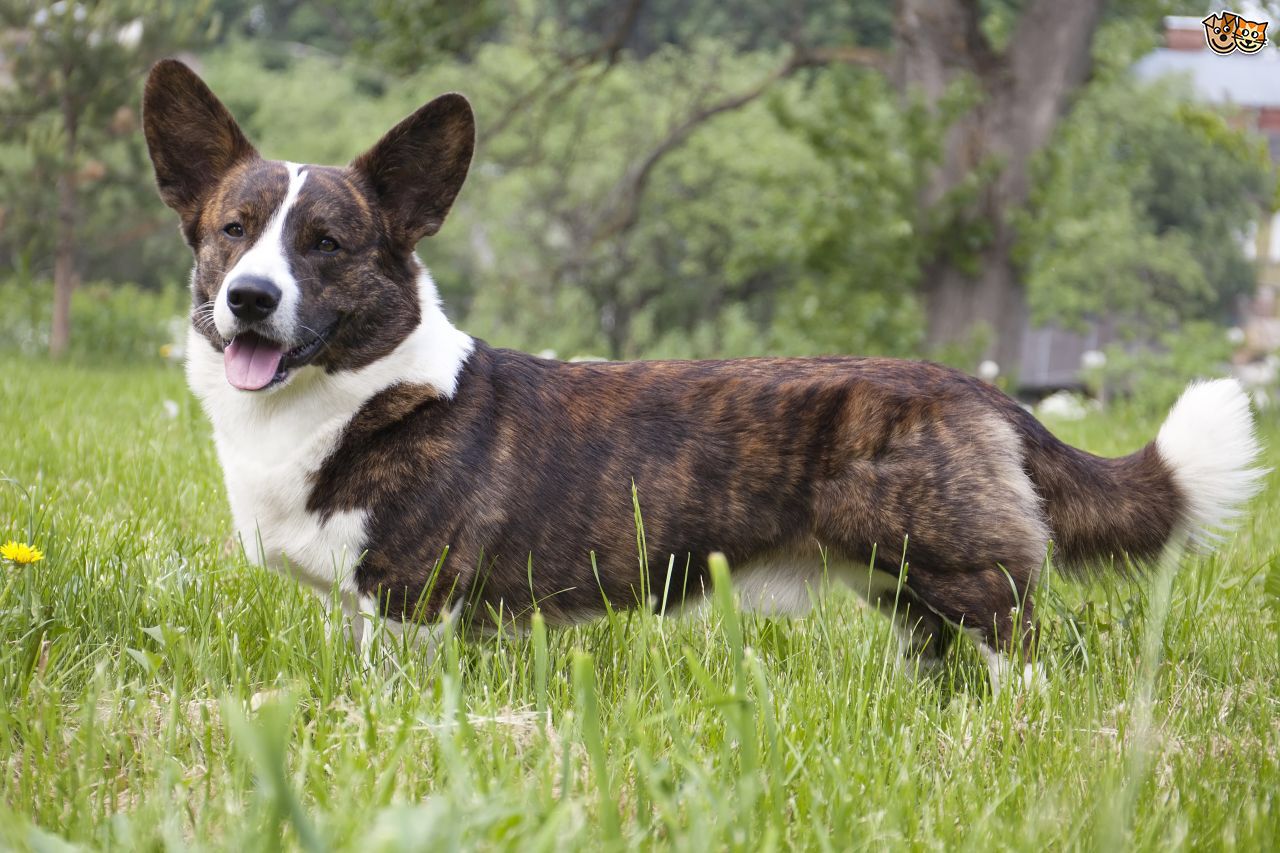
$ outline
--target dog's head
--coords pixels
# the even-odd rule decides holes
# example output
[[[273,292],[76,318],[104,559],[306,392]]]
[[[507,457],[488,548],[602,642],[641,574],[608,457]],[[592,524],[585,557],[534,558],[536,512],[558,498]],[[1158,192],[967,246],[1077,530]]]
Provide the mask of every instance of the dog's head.
[[[194,254],[192,324],[213,349],[223,352],[227,381],[244,392],[283,387],[297,368],[311,363],[329,372],[359,369],[391,353],[418,325],[421,313],[415,243],[439,230],[465,179],[474,148],[474,119],[468,101],[458,93],[437,97],[398,124],[347,167],[308,166],[262,159],[226,108],[196,74],[178,61],[164,60],[151,69],[144,95],[144,131],[162,199],[179,214],[183,233]]]
[[[1205,25],[1207,43],[1215,53],[1228,54],[1236,50],[1236,15],[1225,11],[1217,15],[1209,15],[1201,22]]]

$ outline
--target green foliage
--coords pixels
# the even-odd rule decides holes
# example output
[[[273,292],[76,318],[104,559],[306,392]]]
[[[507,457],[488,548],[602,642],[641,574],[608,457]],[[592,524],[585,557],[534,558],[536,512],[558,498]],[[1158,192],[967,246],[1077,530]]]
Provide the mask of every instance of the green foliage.
[[[1105,5],[1104,18],[1095,34],[1092,47],[1093,77],[1096,82],[1120,83],[1129,79],[1132,65],[1147,53],[1163,45],[1163,19],[1169,15],[1183,15],[1201,17],[1205,14],[1204,8],[1191,8],[1200,0],[1111,0]]]
[[[274,53],[272,61],[280,54],[271,50],[271,46],[288,45],[334,56],[340,56],[352,50],[355,45],[373,36],[378,27],[378,19],[370,13],[369,4],[358,0],[324,0],[320,3],[309,0],[272,0],[266,3],[255,0],[209,0],[211,11],[210,17],[216,28],[216,38],[221,41],[249,37],[257,39],[265,51]]]
[[[493,34],[503,19],[503,4],[496,0],[374,0],[371,6],[374,33],[360,42],[361,50],[381,67],[403,73],[409,73],[442,62],[448,62],[470,52],[482,37]]]
[[[463,90],[477,107],[480,146],[471,176],[444,231],[419,247],[455,318],[492,342],[563,355],[694,357],[762,353],[854,352],[916,355],[923,350],[919,286],[923,259],[971,266],[991,237],[991,222],[969,214],[998,163],[985,164],[937,205],[919,203],[948,122],[974,105],[977,92],[962,81],[933,108],[903,100],[878,71],[830,67],[791,76],[745,106],[714,116],[684,137],[677,129],[711,104],[751,90],[780,67],[793,15],[803,44],[888,45],[891,17],[882,4],[810,2],[798,10],[664,0],[644,5],[620,52],[599,62],[620,22],[618,6],[575,0],[535,8],[526,3],[445,4],[386,0],[369,11],[348,0],[319,5],[216,0],[195,7],[152,0],[153,6],[124,4],[113,15],[147,13],[155,39],[218,38],[197,64],[266,156],[307,162],[346,163],[404,115],[443,90]],[[1132,52],[1147,44],[1159,0],[1114,4],[1099,39],[1101,70],[1037,169],[1035,202],[1023,216],[1021,255],[1036,316],[1070,324],[1107,312],[1140,332],[1185,317],[1220,317],[1254,278],[1236,239],[1272,186],[1261,150],[1220,115],[1161,89],[1134,89],[1125,73]],[[98,99],[84,108],[85,147],[75,160],[84,193],[77,257],[92,279],[170,288],[184,279],[189,257],[154,189],[137,125],[139,66],[147,42]],[[8,92],[41,107],[38,119],[10,127],[0,142],[0,261],[31,257],[36,277],[48,277],[63,134],[46,98]],[[984,4],[988,37],[1008,39],[1023,5],[999,0]],[[630,179],[655,154],[659,155],[638,186]]]
[[[1270,201],[1270,167],[1264,144],[1231,126],[1219,112],[1188,102],[1169,86],[1135,86],[1129,78],[1088,88],[1054,144],[1038,165],[1039,184],[1030,213],[1024,218],[1022,253],[1032,307],[1038,318],[1072,325],[1092,316],[1112,315],[1136,333],[1165,328],[1179,319],[1223,318],[1237,296],[1252,290],[1255,275],[1239,239]]]
[[[813,185],[795,196],[803,272],[792,286],[778,293],[774,322],[775,342],[800,341],[786,352],[847,351],[893,355],[919,355],[924,348],[920,286],[924,263],[941,259],[964,268],[972,267],[978,252],[990,239],[990,222],[972,217],[973,202],[993,173],[990,165],[975,169],[945,197],[932,205],[921,204],[931,170],[938,164],[946,128],[956,117],[975,106],[976,91],[962,79],[932,106],[899,95],[882,75],[861,70],[833,69],[819,76],[802,99],[773,99],[787,129],[802,135],[826,170]],[[959,346],[942,352],[934,347],[932,357],[972,363]]]
[[[355,42],[364,57],[397,74],[411,74],[440,61],[472,56],[483,42],[523,43],[545,53],[580,59],[611,54],[643,59],[667,49],[692,50],[701,42],[714,41],[736,52],[775,53],[797,42],[809,47],[854,44],[888,49],[892,37],[893,8],[875,0],[797,0],[783,5],[744,0],[557,0],[538,2],[514,0],[379,0],[372,6],[374,35]]]
[[[455,67],[394,85],[370,68],[310,50],[281,47],[270,49],[255,41],[231,40],[219,49],[207,52],[201,59],[199,72],[233,113],[248,137],[266,158],[339,165],[347,162],[377,141],[380,135],[435,94],[463,84],[461,70]]]
[[[182,314],[186,296],[174,287],[158,291],[127,283],[96,281],[81,286],[72,296],[71,317],[76,333],[72,338],[69,354],[77,364],[153,362],[160,360],[163,348],[172,343],[176,332],[184,332]],[[32,359],[47,351],[51,311],[50,282],[20,273],[0,281],[0,301],[5,307],[0,316],[0,353],[10,357],[17,355]]]
[[[58,209],[55,188],[63,175],[74,174],[80,200],[74,217],[78,232],[74,251],[79,269],[97,278],[139,282],[150,287],[166,286],[183,253],[169,213],[157,199],[139,127],[140,75],[155,58],[203,39],[209,25],[207,3],[172,0],[121,0],[47,4],[20,0],[0,0],[0,49],[8,62],[14,85],[0,87],[0,219],[0,265],[9,266],[20,256],[30,257],[39,272],[47,275],[52,268]]]
[[[419,247],[450,305],[474,332],[506,345],[563,354],[700,356],[757,353],[770,349],[795,353],[866,348],[905,352],[914,334],[909,291],[887,297],[875,290],[894,275],[896,261],[879,257],[902,248],[911,235],[899,231],[888,249],[877,245],[873,231],[853,248],[874,252],[821,286],[811,240],[838,240],[837,224],[824,224],[822,209],[840,179],[814,151],[810,140],[780,124],[778,102],[800,99],[801,83],[786,87],[771,107],[761,101],[708,122],[653,169],[633,227],[604,239],[594,231],[618,210],[620,179],[698,105],[688,97],[671,97],[696,81],[711,90],[703,99],[747,87],[770,71],[778,59],[769,55],[737,55],[719,43],[705,42],[694,51],[664,50],[567,89],[551,104],[535,103],[502,126],[512,95],[548,72],[536,52],[515,44],[485,44],[468,65],[448,64],[403,79],[385,80],[378,95],[361,90],[361,77],[374,72],[316,55],[296,54],[267,68],[253,44],[233,44],[208,56],[204,71],[266,156],[321,162],[347,161],[429,95],[464,88],[478,112],[481,145],[467,185],[442,233]],[[879,122],[894,121],[887,93],[877,90]],[[814,308],[814,299],[831,294],[841,300],[835,310]],[[911,181],[906,156],[896,161],[900,185]],[[774,316],[789,315],[790,325],[773,325]],[[901,189],[885,188],[902,208]],[[858,155],[880,159],[869,144]]]
[[[1106,365],[1086,372],[1085,378],[1093,392],[1109,400],[1113,399],[1145,418],[1157,419],[1166,412],[1192,380],[1217,377],[1226,374],[1234,346],[1221,326],[1207,321],[1186,322],[1174,330],[1168,330],[1158,335],[1152,345],[1135,346],[1117,343],[1106,348]]]
[[[1271,564],[1265,579],[1264,589],[1267,604],[1277,616],[1280,616],[1280,556],[1273,555],[1270,561]]]

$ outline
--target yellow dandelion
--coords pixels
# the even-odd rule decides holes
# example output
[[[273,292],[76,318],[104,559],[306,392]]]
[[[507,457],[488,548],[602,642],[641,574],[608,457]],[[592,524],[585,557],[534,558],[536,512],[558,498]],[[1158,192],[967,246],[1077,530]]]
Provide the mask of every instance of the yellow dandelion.
[[[30,545],[11,540],[0,546],[0,557],[19,565],[28,565],[42,560],[44,556],[40,550]]]

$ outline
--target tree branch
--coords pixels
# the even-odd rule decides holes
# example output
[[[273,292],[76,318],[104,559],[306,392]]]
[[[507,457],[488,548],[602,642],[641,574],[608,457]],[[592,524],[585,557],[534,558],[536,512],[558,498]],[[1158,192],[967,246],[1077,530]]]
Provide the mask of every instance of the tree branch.
[[[633,32],[646,0],[629,0],[618,26],[608,38],[589,50],[565,57],[531,86],[514,97],[500,116],[485,130],[488,135],[498,135],[523,112],[539,100],[554,100],[568,93],[581,82],[579,73],[600,62],[601,66],[597,79],[608,73],[616,64],[627,41]]]
[[[702,106],[669,131],[667,135],[623,176],[610,194],[610,213],[596,219],[600,223],[592,232],[585,249],[630,230],[636,224],[643,196],[653,172],[662,160],[685,143],[694,132],[717,116],[739,109],[761,97],[775,85],[802,70],[838,64],[877,68],[882,67],[885,57],[883,53],[872,49],[848,46],[844,47],[794,50],[786,61],[750,88]]]

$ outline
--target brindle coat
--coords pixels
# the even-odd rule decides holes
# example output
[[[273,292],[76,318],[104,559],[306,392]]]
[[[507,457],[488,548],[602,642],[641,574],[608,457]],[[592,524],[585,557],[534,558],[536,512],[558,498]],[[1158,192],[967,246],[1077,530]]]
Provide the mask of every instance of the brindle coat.
[[[1066,446],[996,388],[941,365],[872,358],[752,359],[712,362],[561,363],[480,344],[467,362],[454,399],[442,399],[429,387],[395,387],[370,400],[316,474],[308,506],[319,513],[370,508],[368,551],[357,574],[363,591],[379,591],[388,613],[398,616],[423,601],[431,617],[452,598],[519,614],[536,604],[554,618],[598,612],[605,597],[615,605],[636,604],[643,589],[677,599],[704,591],[707,555],[722,550],[733,567],[779,559],[814,560],[821,545],[831,559],[897,569],[905,561],[907,591],[933,613],[981,631],[992,642],[1017,635],[1010,618],[1016,606],[1030,620],[1028,593],[1054,536],[1068,565],[1098,555],[1155,556],[1173,532],[1181,502],[1160,459],[1149,448],[1119,460],[1103,460]],[[650,576],[642,578],[633,508],[633,483],[642,513]],[[431,569],[445,553],[445,571],[435,576]]]

